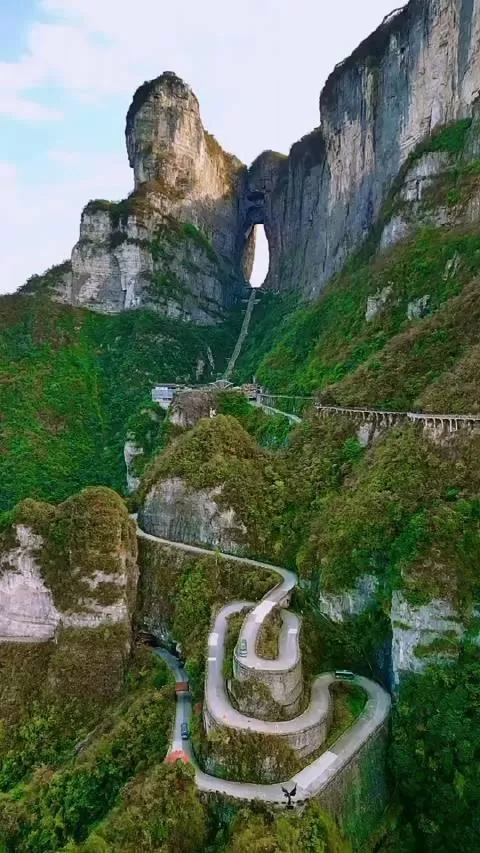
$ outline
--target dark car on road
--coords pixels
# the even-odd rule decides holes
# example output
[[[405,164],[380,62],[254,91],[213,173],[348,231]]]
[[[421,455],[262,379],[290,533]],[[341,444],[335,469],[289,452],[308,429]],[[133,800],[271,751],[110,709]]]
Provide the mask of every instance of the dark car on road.
[[[244,639],[242,639],[239,644],[238,649],[238,656],[244,658],[242,657],[247,657],[247,641]]]
[[[181,736],[182,740],[188,740],[189,736],[189,732],[188,725],[185,721],[181,725]]]

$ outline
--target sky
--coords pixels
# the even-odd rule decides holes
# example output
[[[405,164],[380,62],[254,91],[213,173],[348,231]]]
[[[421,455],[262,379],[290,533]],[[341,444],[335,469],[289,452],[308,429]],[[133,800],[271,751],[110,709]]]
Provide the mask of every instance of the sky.
[[[68,258],[78,237],[80,212],[90,198],[122,199],[133,189],[133,178],[128,165],[124,140],[125,115],[136,87],[170,69],[190,84],[199,99],[204,125],[224,147],[248,164],[265,148],[287,153],[292,143],[319,124],[318,95],[330,71],[399,4],[399,0],[242,0],[31,0],[0,0],[0,275],[0,293],[15,291],[28,277]],[[268,255],[262,240],[256,257],[255,282],[263,280]]]

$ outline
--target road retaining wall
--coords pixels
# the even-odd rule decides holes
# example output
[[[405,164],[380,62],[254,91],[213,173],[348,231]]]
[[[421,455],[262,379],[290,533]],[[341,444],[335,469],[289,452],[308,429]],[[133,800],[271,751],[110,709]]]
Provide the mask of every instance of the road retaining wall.
[[[324,809],[336,818],[344,835],[350,840],[354,853],[360,853],[366,849],[366,844],[377,830],[389,802],[390,796],[387,768],[388,723],[373,734],[352,758],[316,797]]]

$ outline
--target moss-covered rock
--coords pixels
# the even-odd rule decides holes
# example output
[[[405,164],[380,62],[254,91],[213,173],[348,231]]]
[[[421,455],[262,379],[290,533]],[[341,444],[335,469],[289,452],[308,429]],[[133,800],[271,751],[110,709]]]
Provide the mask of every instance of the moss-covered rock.
[[[89,488],[58,506],[26,500],[15,508],[0,536],[0,732],[0,785],[6,788],[36,764],[58,762],[88,731],[123,690],[131,645],[131,617],[135,603],[137,576],[135,527],[121,498],[108,488]]]
[[[126,621],[134,605],[137,578],[136,561],[137,550],[135,526],[129,517],[124,501],[114,492],[102,487],[90,487],[57,506],[29,500],[24,501],[16,507],[11,516],[11,525],[3,530],[2,539],[11,541],[13,529],[16,533],[16,545],[22,550],[19,531],[28,530],[32,532],[31,544],[25,546],[32,559],[32,570],[37,567],[43,582],[50,593],[56,610],[65,614],[64,622],[75,623],[74,614],[78,614],[78,620],[88,624],[88,613],[92,614],[92,625],[96,624],[95,612],[104,607],[104,621],[108,621],[108,609],[120,605],[122,612],[111,611],[111,621]],[[4,545],[0,560],[4,582],[11,571],[21,572],[15,552],[6,550]]]
[[[139,514],[143,528],[161,537],[222,548],[227,551],[248,551],[258,554],[264,553],[272,539],[283,487],[269,455],[263,451],[234,418],[221,415],[212,419],[201,420],[194,430],[178,438],[152,464],[146,474],[140,490],[141,509]]]

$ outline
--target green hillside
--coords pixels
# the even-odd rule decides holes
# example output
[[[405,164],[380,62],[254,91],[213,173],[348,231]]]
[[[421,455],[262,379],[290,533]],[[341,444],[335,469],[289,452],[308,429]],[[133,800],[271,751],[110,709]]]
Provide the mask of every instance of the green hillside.
[[[42,536],[48,557],[35,557],[56,598],[65,608],[80,599],[85,579],[77,567],[108,565],[114,521],[97,522],[99,490],[90,490],[91,508],[85,525],[82,496],[69,497],[86,486],[104,485],[125,494],[124,443],[131,429],[145,447],[144,478],[135,500],[140,504],[160,481],[181,478],[192,491],[215,490],[219,507],[240,520],[247,554],[295,570],[301,580],[292,605],[303,618],[301,637],[304,677],[345,666],[382,682],[395,692],[389,758],[393,806],[364,853],[471,853],[479,838],[480,576],[480,435],[466,432],[434,442],[414,423],[383,431],[365,446],[353,420],[308,414],[295,427],[281,415],[270,417],[237,394],[217,394],[217,417],[200,420],[191,430],[163,426],[162,416],[151,419],[150,390],[155,383],[209,381],[221,373],[233,349],[242,319],[235,310],[222,326],[201,328],[145,310],[103,315],[54,303],[48,298],[56,275],[49,271],[20,294],[0,298],[0,548],[12,547],[13,524],[26,523]],[[0,853],[174,853],[277,853],[350,853],[335,824],[313,804],[300,813],[277,814],[255,805],[248,809],[197,793],[190,768],[165,764],[174,704],[171,679],[164,665],[143,649],[119,656],[129,639],[103,626],[90,641],[82,631],[43,645],[0,644]],[[273,393],[317,396],[326,403],[407,410],[480,414],[480,225],[466,210],[480,192],[480,160],[470,159],[473,123],[465,120],[440,130],[413,153],[389,195],[376,230],[313,304],[302,303],[297,295],[262,294],[237,366],[236,380],[256,380]],[[140,580],[134,624],[146,625],[157,612],[185,651],[198,724],[201,719],[206,644],[213,611],[236,597],[257,600],[273,580],[220,563],[215,552],[203,559],[160,553],[142,539],[138,561]],[[401,195],[407,170],[426,152],[444,154],[448,161],[415,209]],[[364,610],[335,623],[319,611],[320,594],[338,603],[367,577],[375,589]],[[412,228],[408,238],[381,254],[378,250],[382,227],[395,215],[402,215]],[[415,666],[394,682],[395,631],[407,647],[411,641]],[[435,619],[421,610],[440,600],[456,630],[437,630]],[[411,622],[416,618],[434,621],[426,642],[416,642]],[[110,494],[102,502],[128,520],[123,500]],[[393,603],[400,598],[407,623],[401,622]],[[24,498],[60,504],[44,508]]]
[[[125,480],[123,449],[129,422],[149,400],[152,387],[158,382],[194,381],[199,362],[205,365],[203,380],[212,379],[222,370],[234,346],[238,324],[236,315],[224,326],[205,328],[166,318],[150,311],[129,312],[108,316],[56,304],[41,296],[16,295],[0,297],[0,481],[0,511],[8,509],[25,497],[58,501],[87,485],[104,484],[123,492]],[[209,365],[208,347],[213,355],[215,369]]]
[[[466,207],[480,189],[480,160],[470,160],[467,133],[479,133],[476,126],[470,130],[470,123],[459,122],[426,141],[413,153],[386,202],[377,227],[365,246],[348,262],[345,269],[330,282],[316,302],[302,305],[292,296],[265,295],[252,320],[251,331],[238,365],[239,376],[246,379],[255,373],[259,382],[272,392],[315,395],[318,391],[323,401],[349,405],[362,405],[404,410],[413,408],[428,411],[480,412],[478,331],[479,315],[480,231],[476,222],[469,225]],[[399,196],[403,176],[414,162],[426,151],[443,151],[450,159],[448,169],[440,173],[425,195],[420,208],[412,210]],[[382,226],[399,211],[407,218],[416,217],[416,233],[386,252],[377,253]],[[450,226],[433,227],[432,220],[445,208],[451,216]],[[368,299],[377,301],[377,315],[367,318]],[[417,305],[419,316],[410,319]]]

